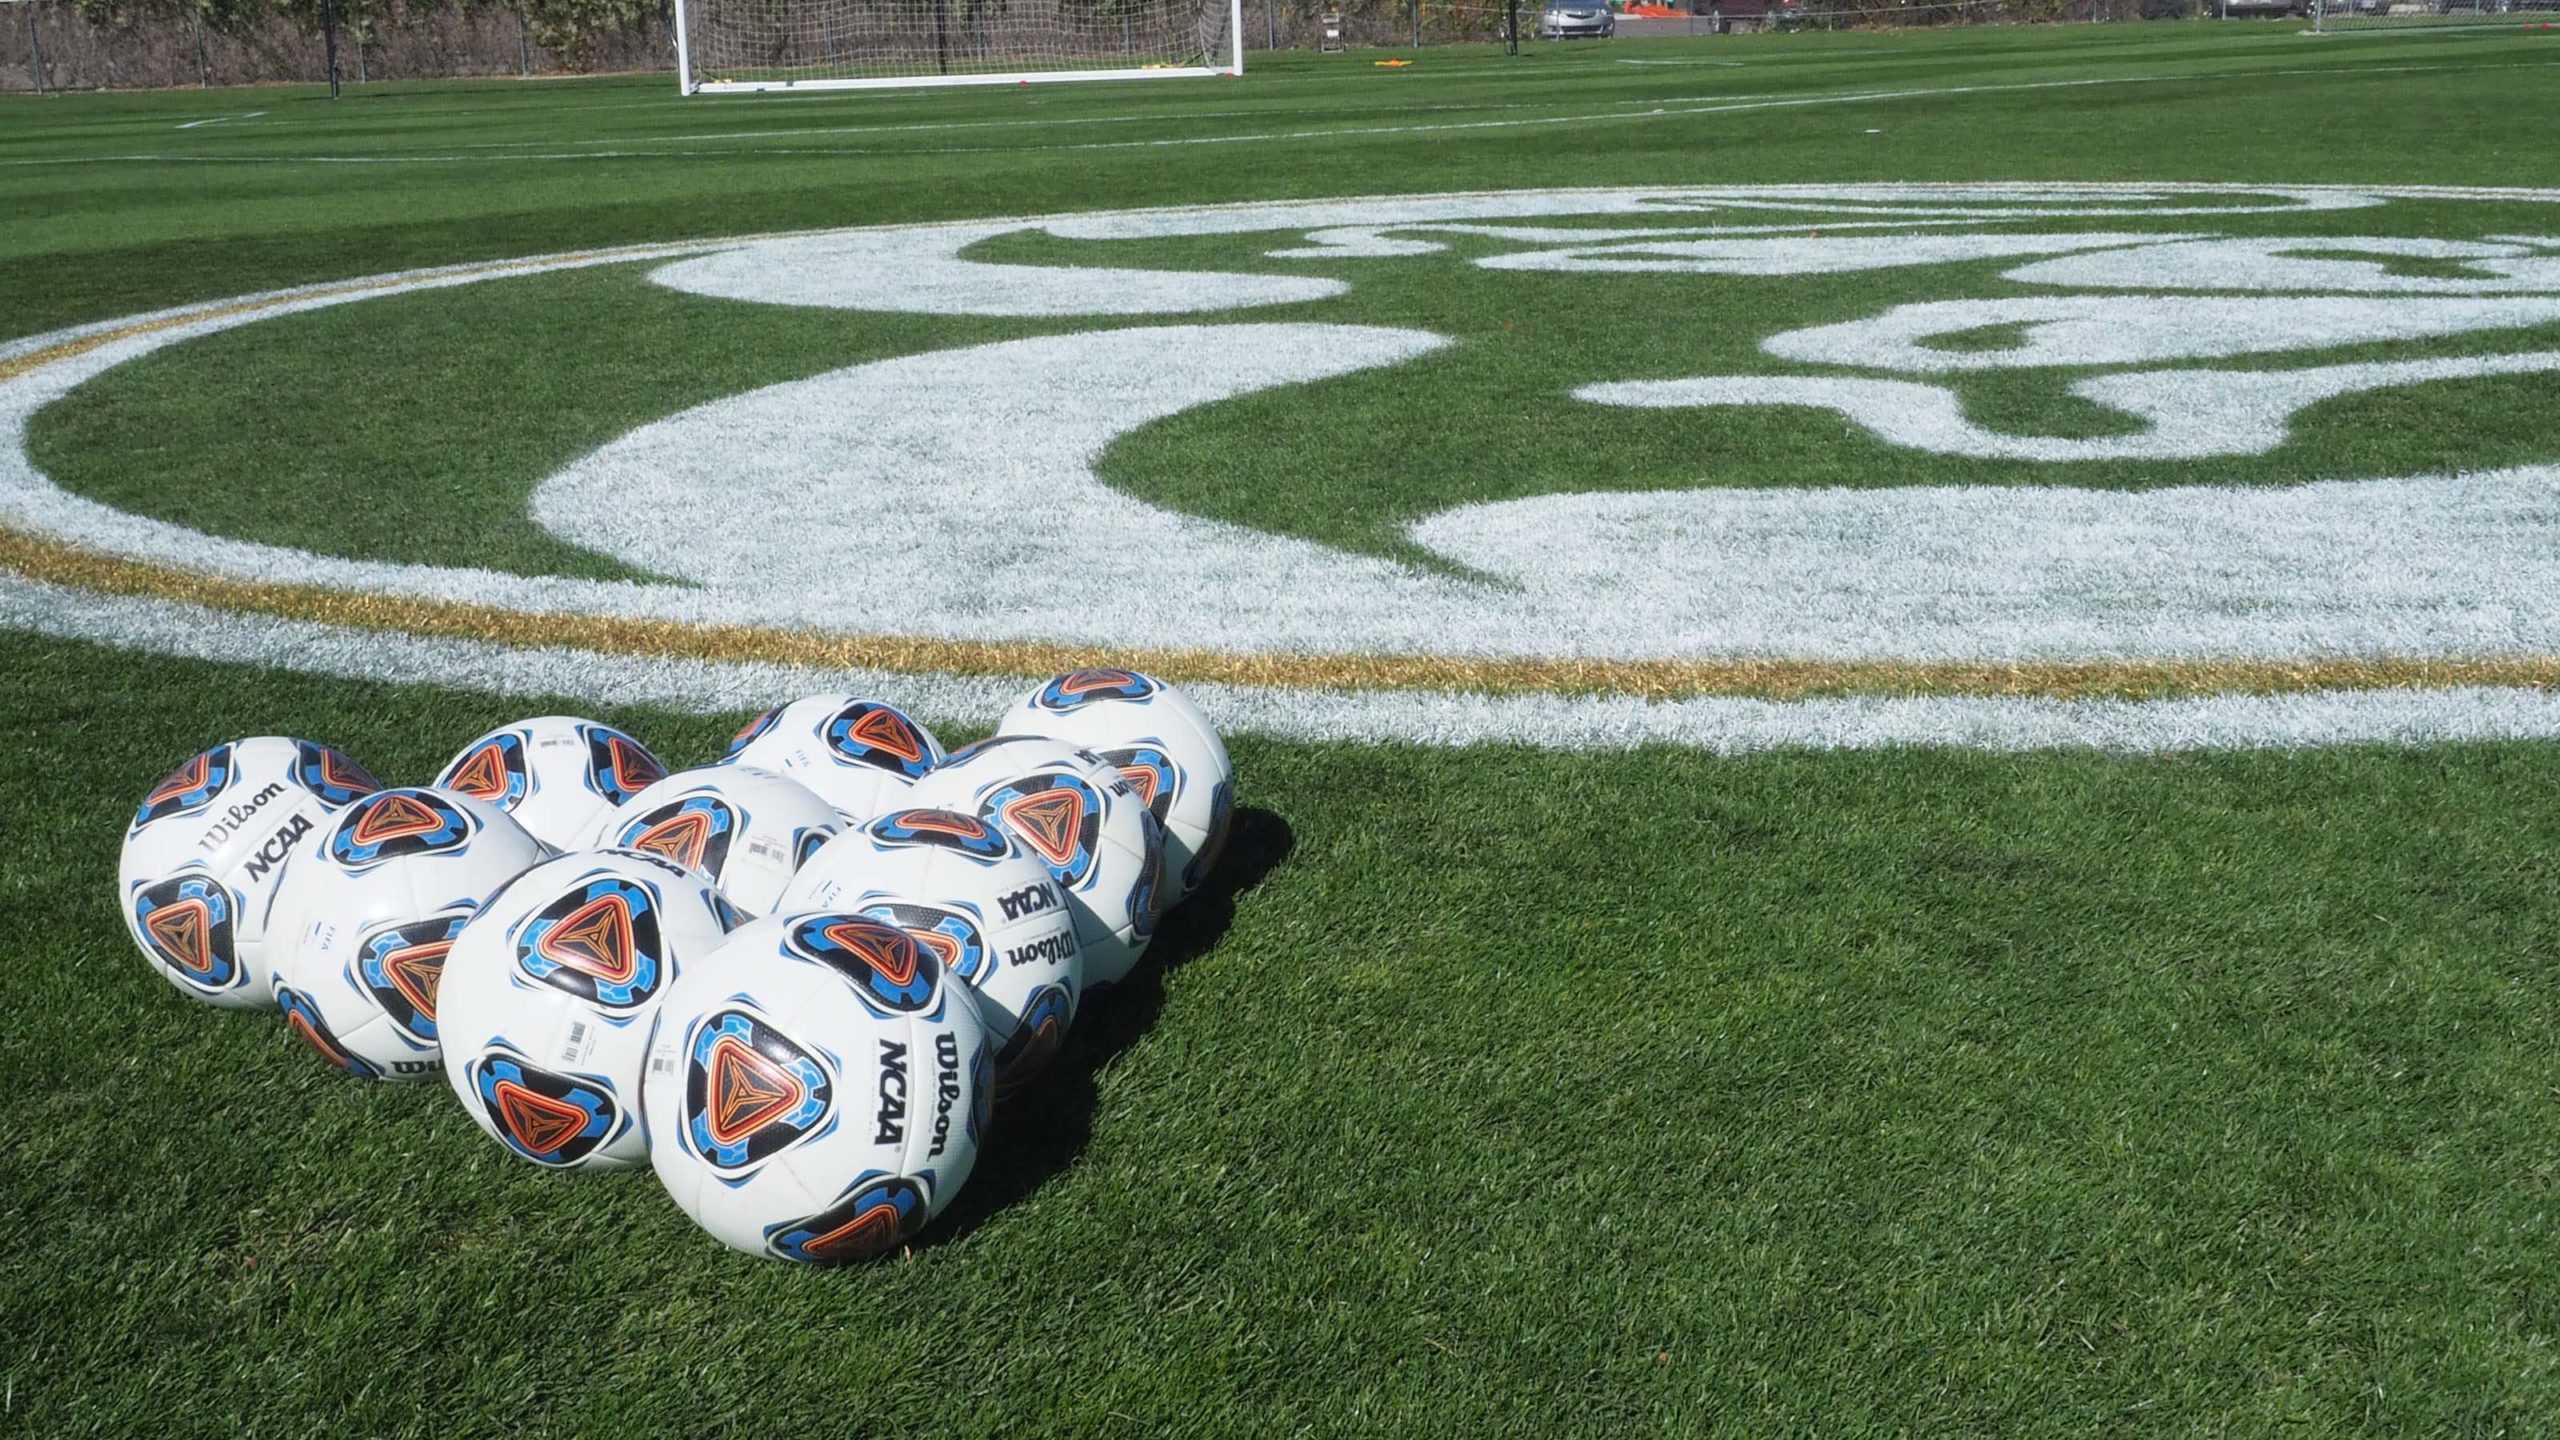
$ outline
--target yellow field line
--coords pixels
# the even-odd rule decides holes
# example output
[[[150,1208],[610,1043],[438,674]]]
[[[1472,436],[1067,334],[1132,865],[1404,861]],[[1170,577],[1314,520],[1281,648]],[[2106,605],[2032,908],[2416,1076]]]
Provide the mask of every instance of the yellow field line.
[[[401,290],[413,287],[423,277],[414,273],[297,290],[229,304],[189,309],[84,335],[0,361],[0,383],[9,382],[48,366],[131,338],[186,327],[210,320],[255,314],[313,300]],[[613,251],[591,251],[462,267],[432,272],[438,278],[482,278],[518,271],[560,267],[610,256]]]
[[[924,636],[824,634],[778,628],[526,612],[486,605],[219,576],[111,555],[0,528],[0,566],[40,581],[102,593],[180,601],[216,609],[377,631],[626,655],[958,675],[1037,676],[1097,663],[1134,667],[1174,682],[1293,688],[1441,690],[1494,694],[1623,695],[1660,699],[1713,695],[1781,699],[1865,694],[2153,699],[2218,694],[2285,694],[2340,689],[2560,685],[2560,656],[2454,659],[2377,658],[2303,661],[2111,661],[2007,664],[1876,661],[1539,659],[1404,655],[1240,654],[1201,650],[1108,650],[1054,643],[961,641]]]

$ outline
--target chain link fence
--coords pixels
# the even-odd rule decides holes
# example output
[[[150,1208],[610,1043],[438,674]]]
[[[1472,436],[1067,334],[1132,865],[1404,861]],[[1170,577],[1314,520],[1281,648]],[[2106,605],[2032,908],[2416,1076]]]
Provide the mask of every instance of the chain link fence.
[[[0,0],[0,91],[196,86],[327,80],[326,46],[313,15],[268,12],[233,24],[209,23],[201,12],[129,11],[59,0]],[[341,78],[353,82],[431,78],[673,70],[669,5],[635,7],[615,23],[572,29],[527,16],[526,11],[470,0],[380,0],[347,7],[339,28]],[[2216,14],[2223,0],[1794,0],[1670,0],[1670,15],[1629,15],[1619,20],[1621,36],[1703,34],[1752,29],[1858,29],[1988,23],[2043,23],[2164,19]],[[1243,0],[1243,33],[1248,50],[1319,48],[1328,9],[1339,9],[1343,40],[1354,49],[1502,41],[1509,6],[1490,0]],[[1523,46],[1541,43],[1535,37],[1542,0],[1521,0],[1519,23]]]
[[[232,25],[209,24],[202,16],[99,11],[88,14],[70,0],[0,0],[0,91],[206,86],[275,82],[324,82],[328,79],[325,36],[310,18],[270,14]],[[663,16],[564,37],[513,8],[433,0],[394,0],[346,15],[339,23],[339,69],[344,81],[672,70],[672,46]]]
[[[2226,0],[1917,0],[1673,0],[1621,14],[1617,22],[1620,37],[1715,34],[1751,30],[1914,28],[1964,24],[2082,23],[2216,16]],[[1345,42],[1353,48],[1392,48],[1464,41],[1499,41],[1505,38],[1507,5],[1479,0],[1347,0],[1340,7]],[[1315,49],[1321,41],[1325,5],[1297,0],[1244,0],[1244,30],[1248,48]],[[1518,22],[1523,45],[1535,43],[1543,0],[1522,0]]]

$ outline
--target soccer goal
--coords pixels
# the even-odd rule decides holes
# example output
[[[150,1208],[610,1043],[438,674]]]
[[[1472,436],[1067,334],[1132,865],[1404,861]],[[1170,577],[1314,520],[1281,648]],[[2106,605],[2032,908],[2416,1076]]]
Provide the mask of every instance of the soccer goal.
[[[679,79],[684,94],[771,90],[944,85],[1241,75],[1243,68],[1241,0],[676,0]]]
[[[2385,29],[2439,28],[2501,25],[2538,26],[2560,23],[2560,0],[2311,0],[2315,29],[2325,33]]]

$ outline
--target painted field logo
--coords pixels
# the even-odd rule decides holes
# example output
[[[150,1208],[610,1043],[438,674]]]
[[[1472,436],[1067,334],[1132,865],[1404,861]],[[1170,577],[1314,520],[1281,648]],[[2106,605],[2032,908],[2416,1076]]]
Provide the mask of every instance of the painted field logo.
[[[0,348],[0,423],[14,432],[73,387],[161,346],[266,317],[493,275],[647,260],[654,285],[743,305],[1026,319],[1047,332],[799,375],[641,425],[533,483],[529,513],[547,534],[650,578],[599,580],[344,558],[204,533],[117,510],[52,485],[15,443],[0,454],[0,614],[10,626],[158,651],[330,671],[731,708],[736,696],[831,687],[894,692],[926,719],[980,715],[1035,675],[1073,671],[1037,700],[1056,711],[1137,683],[1102,656],[1181,682],[1223,726],[1289,736],[1562,743],[2105,745],[2122,748],[2560,733],[2560,455],[2465,471],[2457,433],[2428,474],[2325,473],[2260,484],[2244,464],[2318,439],[2356,397],[2560,375],[2560,191],[2398,187],[2000,184],[1622,188],[1310,201],[948,223],[645,247],[283,293]],[[1540,407],[1698,437],[1693,486],[1483,487],[1499,497],[1398,513],[1388,547],[1361,551],[1142,502],[1096,474],[1111,448],[1152,422],[1298,385],[1409,385],[1434,356],[1521,341],[1365,323],[1360,278],[1384,267],[1468,267],[1551,297],[1627,276],[1696,296],[1660,313],[1665,333],[1803,278],[1804,313],[1760,324],[1712,365],[1552,367]],[[1877,475],[1951,462],[2041,469],[2028,483],[1721,484],[1710,468],[1737,430],[1779,416]],[[828,739],[853,760],[912,772],[923,749],[905,726],[848,711]],[[1117,241],[1225,244],[1229,269],[1146,270]],[[657,837],[670,854],[714,842],[708,816]],[[1035,805],[1022,823],[1064,850],[1067,830]],[[501,755],[474,782],[506,784]]]

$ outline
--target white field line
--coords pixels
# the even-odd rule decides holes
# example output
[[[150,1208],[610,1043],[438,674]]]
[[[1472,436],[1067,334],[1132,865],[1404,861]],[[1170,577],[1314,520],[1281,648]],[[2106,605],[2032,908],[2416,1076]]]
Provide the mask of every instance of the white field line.
[[[223,124],[238,120],[248,120],[263,117],[270,112],[258,111],[235,115],[225,115],[181,123],[173,128],[183,131]]]
[[[2493,70],[2560,67],[2558,60],[2494,66],[2437,65],[2237,71],[2211,75],[2169,74],[1850,92],[1823,96],[1777,97],[1631,110],[1588,111],[1504,119],[1386,126],[1342,127],[1049,145],[877,149],[862,147],[756,147],[703,150],[633,148],[612,150],[410,155],[225,156],[155,153],[0,160],[0,166],[146,163],[383,165],[681,158],[737,158],[742,155],[823,156],[1062,153],[1207,145],[1275,143],[1385,135],[1447,133],[1876,103],[1976,95],[2037,92],[2113,86],[2241,80],[2283,75],[2325,78],[2446,70],[2474,73]],[[842,127],[853,132],[871,127]]]
[[[1446,692],[1265,689],[1203,683],[1183,687],[1222,731],[1304,740],[1394,741],[1437,746],[1495,742],[1571,750],[1612,750],[1671,743],[1731,754],[1784,750],[1955,748],[2006,752],[2075,749],[2129,754],[2381,743],[2402,745],[2560,737],[2560,695],[2529,689],[2351,691],[2269,696],[2232,695],[2143,702],[1985,697],[1861,697],[1787,702],[1714,696],[1663,702],[1621,697],[1495,696]],[[94,595],[0,574],[0,628],[137,651],[358,681],[459,686],[493,693],[716,713],[749,711],[815,691],[846,690],[888,698],[928,724],[977,724],[1017,698],[1034,677],[969,677],[595,653],[369,631],[136,597]]]
[[[653,138],[660,144],[818,135],[907,133],[973,129],[1033,128],[1067,129],[1082,126],[1157,122],[1170,124],[1202,119],[1254,118],[1275,119],[1309,113],[1317,107],[1294,107],[1277,109],[1169,112],[1159,111],[1123,115],[1043,117],[1017,119],[940,121],[874,125],[812,127],[691,133]],[[1391,106],[1381,108],[1396,112],[1425,113],[1514,111],[1540,108],[1526,103],[1491,101],[1482,103]],[[479,142],[465,148],[487,150],[528,149],[561,141],[519,141],[515,142]],[[565,142],[574,145],[613,145],[629,141],[600,139]],[[1629,106],[1660,104],[1658,99],[1636,99],[1613,103]]]

